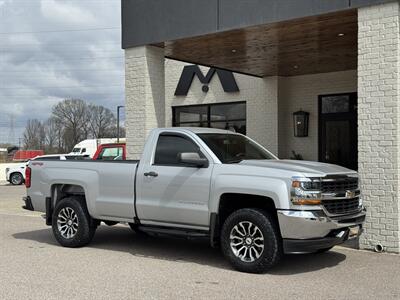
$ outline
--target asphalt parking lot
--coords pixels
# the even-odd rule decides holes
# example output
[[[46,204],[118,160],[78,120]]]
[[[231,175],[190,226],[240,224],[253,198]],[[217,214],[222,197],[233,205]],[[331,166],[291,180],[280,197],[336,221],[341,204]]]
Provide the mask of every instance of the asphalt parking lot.
[[[97,231],[94,240],[88,247],[77,249],[69,249],[58,246],[51,232],[38,213],[21,210],[21,198],[25,192],[24,187],[5,186],[0,184],[0,299],[214,299],[379,299],[400,299],[400,255],[380,254],[337,247],[328,253],[316,255],[298,255],[286,256],[281,264],[267,274],[261,275],[246,274],[233,271],[218,250],[210,248],[205,242],[184,240],[168,238],[138,237],[127,226],[119,225],[113,227],[101,226]]]

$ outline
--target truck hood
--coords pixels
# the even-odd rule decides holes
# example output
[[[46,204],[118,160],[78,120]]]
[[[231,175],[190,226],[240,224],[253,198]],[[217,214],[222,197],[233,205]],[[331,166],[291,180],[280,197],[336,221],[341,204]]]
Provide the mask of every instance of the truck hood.
[[[357,172],[340,166],[331,164],[312,161],[290,160],[243,160],[239,165],[243,165],[278,169],[295,173],[300,173],[307,176],[316,176],[323,177],[328,175],[345,174],[354,174]]]

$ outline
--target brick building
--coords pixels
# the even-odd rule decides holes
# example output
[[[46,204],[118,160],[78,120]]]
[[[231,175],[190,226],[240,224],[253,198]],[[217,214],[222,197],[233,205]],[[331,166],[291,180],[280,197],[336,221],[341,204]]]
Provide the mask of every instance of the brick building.
[[[400,253],[399,214],[400,178],[399,174],[400,144],[400,67],[399,2],[390,0],[345,0],[325,1],[303,0],[299,1],[181,0],[158,1],[122,0],[123,28],[123,45],[126,57],[126,99],[128,152],[131,158],[139,158],[147,133],[155,127],[176,126],[203,126],[232,129],[246,134],[259,142],[281,158],[292,158],[295,152],[304,159],[334,163],[358,170],[362,179],[363,199],[368,212],[364,233],[360,241],[360,248],[371,249],[377,244],[382,244],[388,252]],[[294,137],[293,113],[298,111],[309,112],[309,128],[307,137]]]

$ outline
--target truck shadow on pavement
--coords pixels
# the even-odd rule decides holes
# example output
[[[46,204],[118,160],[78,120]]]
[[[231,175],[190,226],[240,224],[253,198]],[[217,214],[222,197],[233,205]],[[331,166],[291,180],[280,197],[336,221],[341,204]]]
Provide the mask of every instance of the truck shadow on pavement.
[[[121,226],[110,227],[104,226],[100,226],[97,230],[94,239],[87,247],[112,251],[125,252],[135,256],[172,261],[183,263],[194,263],[228,270],[232,270],[231,266],[224,258],[219,249],[214,249],[210,247],[207,240],[188,240],[168,237],[140,236],[133,233],[130,228]],[[271,275],[293,275],[311,272],[334,267],[346,259],[346,255],[333,250],[326,253],[316,254],[285,255],[280,264],[267,273]],[[13,238],[34,241],[40,243],[60,247],[50,229],[46,229],[24,232],[13,234]]]

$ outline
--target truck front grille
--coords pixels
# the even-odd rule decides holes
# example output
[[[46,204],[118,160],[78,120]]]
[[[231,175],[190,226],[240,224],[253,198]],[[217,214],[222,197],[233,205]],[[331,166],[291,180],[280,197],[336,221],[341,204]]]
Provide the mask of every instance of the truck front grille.
[[[331,214],[345,214],[354,212],[358,210],[359,210],[359,199],[358,197],[356,198],[347,199],[327,200],[323,200],[323,205],[326,210]]]
[[[321,187],[322,193],[337,193],[344,192],[348,190],[349,190],[353,191],[358,189],[358,178],[344,177],[343,178],[339,178],[331,180],[323,180],[321,183]]]

